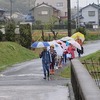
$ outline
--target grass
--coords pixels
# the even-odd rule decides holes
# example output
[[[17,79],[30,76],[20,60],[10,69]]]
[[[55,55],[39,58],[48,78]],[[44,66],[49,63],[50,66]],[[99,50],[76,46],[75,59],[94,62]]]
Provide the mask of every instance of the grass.
[[[34,30],[34,33],[32,35],[32,40],[37,41],[42,41],[41,35],[42,37],[42,32],[40,30],[36,31],[38,30]],[[49,34],[50,36],[50,40],[53,40],[53,33],[51,32],[44,31],[44,38],[48,40],[49,40]],[[57,39],[59,39],[63,37],[67,36],[67,32],[66,31],[62,32],[64,31],[59,31],[57,37]]]
[[[93,62],[99,62],[100,64],[99,60],[100,62],[100,50],[92,54],[85,56],[81,58],[80,59],[81,62],[84,62],[84,59],[86,61],[90,61],[92,58]],[[68,66],[64,68],[59,74],[60,76],[66,78],[70,78],[71,74],[70,73],[70,66]],[[90,70],[91,70],[91,65],[87,68]],[[99,69],[100,71],[100,66]]]
[[[100,32],[96,30],[85,30],[87,31],[86,34],[87,32],[85,39],[86,41],[93,40],[100,40]],[[35,41],[41,41],[42,40],[41,36],[42,36],[41,32],[42,34],[41,30],[34,30],[33,34],[32,35],[32,39]],[[68,34],[67,30],[56,30],[54,31],[58,32],[57,39],[59,39],[63,37],[68,36]],[[49,31],[51,30],[44,30],[44,35],[45,39],[49,40],[47,39],[49,39],[49,34],[50,36],[50,40],[53,40],[53,36],[52,32]],[[76,32],[75,31],[75,29],[72,29],[72,33]]]
[[[81,58],[80,59],[82,63],[85,59],[87,61],[92,59],[94,62],[98,62],[98,61],[100,58],[100,50],[92,54],[85,56]]]
[[[25,61],[30,60],[38,57],[36,56],[38,55],[34,54],[35,53],[31,50],[29,50],[23,47],[16,43],[12,42],[0,42],[0,71],[1,71],[14,64]]]
[[[70,78],[71,76],[70,70],[71,72],[70,66],[68,66],[64,68],[59,74],[60,76],[66,78]]]

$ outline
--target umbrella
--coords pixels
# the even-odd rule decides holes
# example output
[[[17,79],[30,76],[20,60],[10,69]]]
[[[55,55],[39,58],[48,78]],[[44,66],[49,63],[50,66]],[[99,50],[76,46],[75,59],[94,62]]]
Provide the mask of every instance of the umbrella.
[[[56,50],[58,56],[62,56],[63,52],[63,50],[60,45],[61,44],[59,44],[55,41],[50,41],[49,43],[50,45],[54,45],[54,50]],[[47,48],[50,49],[50,47]]]
[[[74,40],[68,40],[70,41],[66,41],[70,43],[75,47],[81,50],[81,47],[79,43]]]
[[[65,41],[74,40],[72,39],[74,38],[70,37],[66,36],[68,37],[64,37],[59,40]]]
[[[35,42],[30,46],[33,48],[39,48],[51,46],[50,45],[48,42],[44,42],[38,41],[40,42]]]
[[[78,32],[74,33],[71,37],[75,39],[76,41],[78,38],[82,40],[82,43],[85,39],[84,34],[80,33],[81,32]]]
[[[66,45],[63,41],[59,40],[54,40],[59,44],[60,44],[64,51],[67,47]]]

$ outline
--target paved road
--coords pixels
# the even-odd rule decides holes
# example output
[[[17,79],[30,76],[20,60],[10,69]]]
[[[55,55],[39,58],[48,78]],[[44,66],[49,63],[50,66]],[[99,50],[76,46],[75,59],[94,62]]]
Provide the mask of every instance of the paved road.
[[[66,87],[66,84],[71,80],[61,79],[53,79],[49,81],[47,80],[43,80],[43,76],[41,64],[41,59],[36,59],[34,60],[33,60],[18,64],[14,65],[13,68],[9,68],[9,69],[5,71],[0,74],[0,100],[57,100],[69,100],[69,96],[68,87]],[[84,46],[85,52],[83,55],[83,56],[96,51],[99,50],[100,50],[100,41],[96,41],[98,42],[95,42],[87,44]]]

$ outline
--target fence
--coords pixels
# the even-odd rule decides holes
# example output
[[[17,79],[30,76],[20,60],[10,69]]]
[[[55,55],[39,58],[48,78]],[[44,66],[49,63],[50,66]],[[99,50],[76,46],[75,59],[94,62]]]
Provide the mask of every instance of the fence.
[[[94,62],[94,60],[93,59],[86,61],[85,59],[84,62],[81,63],[84,64],[86,67],[89,73],[95,81],[97,86],[98,86],[100,90],[100,59],[99,57],[98,62]]]
[[[95,82],[92,78],[88,71],[86,69],[81,62],[77,59],[73,59],[71,62],[71,81],[75,97],[75,100],[100,100],[100,91]]]

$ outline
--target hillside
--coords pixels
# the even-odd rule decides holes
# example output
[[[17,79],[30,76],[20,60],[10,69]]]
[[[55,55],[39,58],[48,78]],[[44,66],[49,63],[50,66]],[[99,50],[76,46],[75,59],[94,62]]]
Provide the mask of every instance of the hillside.
[[[34,0],[16,0],[12,0],[13,4],[12,7],[13,9],[12,10],[13,12],[18,11],[23,12],[21,13],[27,14],[32,7],[34,7]],[[10,11],[10,0],[0,0],[0,8],[5,9],[9,11]],[[30,3],[28,2],[30,1]]]
[[[31,60],[31,59],[35,58],[35,56],[33,52],[33,51],[27,49],[23,47],[16,43],[12,42],[0,42],[0,70],[4,69],[9,65],[16,64],[14,63],[22,62],[27,60]]]

